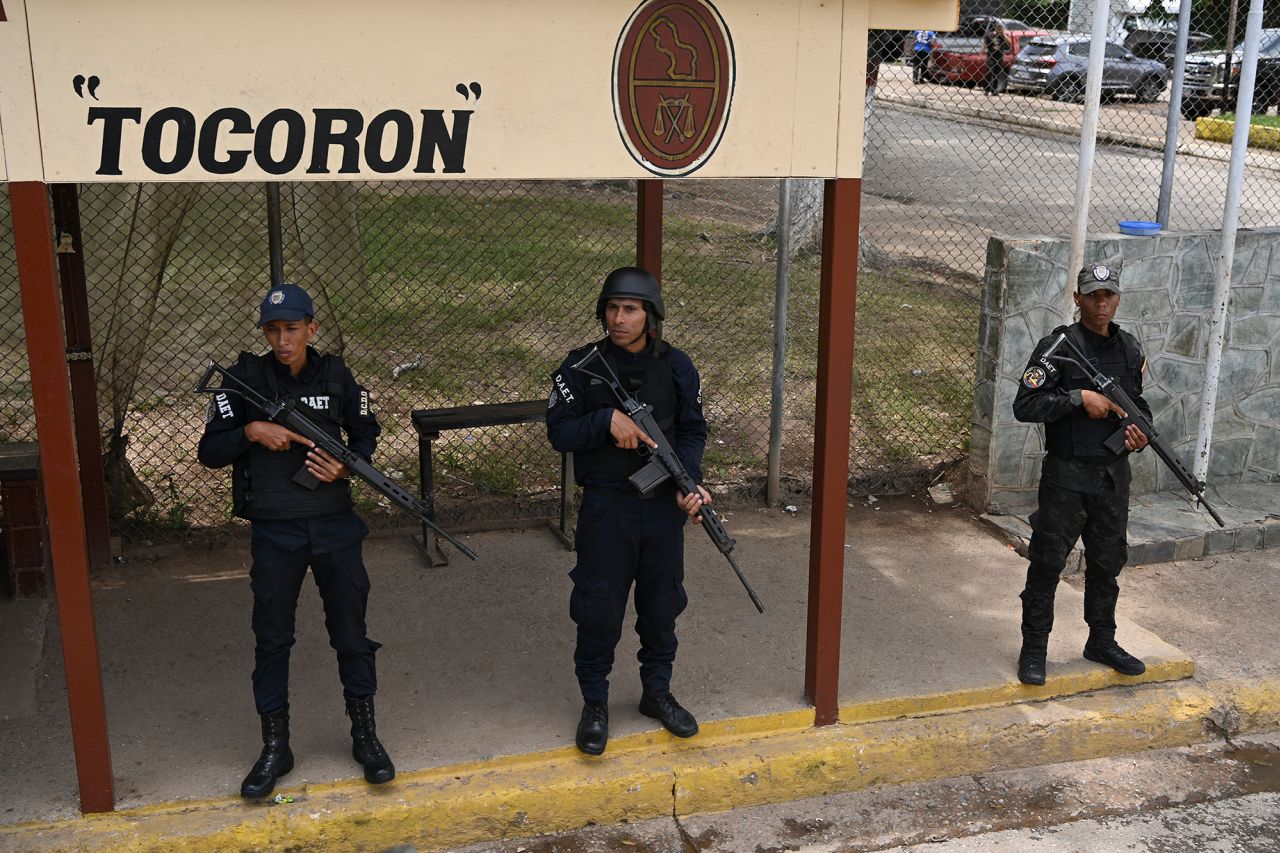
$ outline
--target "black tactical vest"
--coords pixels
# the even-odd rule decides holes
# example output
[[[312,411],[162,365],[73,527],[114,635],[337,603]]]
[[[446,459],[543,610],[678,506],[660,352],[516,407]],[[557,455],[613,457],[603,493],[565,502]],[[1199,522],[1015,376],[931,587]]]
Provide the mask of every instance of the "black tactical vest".
[[[673,428],[677,403],[676,387],[669,356],[669,346],[660,341],[654,342],[636,358],[627,358],[631,354],[619,350],[606,340],[598,345],[626,391],[641,402],[652,407],[653,415],[669,441],[674,442]],[[626,480],[648,462],[638,451],[617,448],[610,437],[604,446],[591,450],[574,454],[575,479],[579,485],[612,485],[631,489]],[[588,379],[584,392],[584,406],[589,411],[605,408],[618,408],[618,402],[612,390],[603,382]]]
[[[352,507],[349,482],[346,478],[330,483],[321,483],[313,490],[291,481],[299,470],[305,468],[306,448],[295,443],[288,451],[272,451],[255,442],[233,465],[233,511],[237,516],[251,520],[301,519],[338,514]],[[257,355],[242,351],[238,363],[244,382],[269,400],[286,398],[324,400],[327,405],[316,409],[301,401],[297,408],[331,435],[342,440],[341,430],[345,366],[341,357],[331,355],[319,356],[310,349],[308,358],[319,358],[319,367],[305,383],[281,383],[272,362],[273,354]],[[265,415],[249,405],[245,421],[265,420]]]
[[[1134,336],[1122,330],[1102,341],[1096,336],[1086,333],[1077,322],[1067,329],[1072,341],[1094,361],[1095,369],[1112,378],[1132,398],[1137,398],[1144,358],[1140,344]],[[1066,416],[1045,425],[1045,446],[1049,455],[1066,458],[1099,457],[1105,459],[1117,458],[1102,443],[1119,428],[1119,420],[1114,417],[1095,419],[1089,417],[1083,407],[1077,407]],[[1069,390],[1085,389],[1097,390],[1086,374],[1073,365],[1058,362],[1062,370],[1062,388]]]

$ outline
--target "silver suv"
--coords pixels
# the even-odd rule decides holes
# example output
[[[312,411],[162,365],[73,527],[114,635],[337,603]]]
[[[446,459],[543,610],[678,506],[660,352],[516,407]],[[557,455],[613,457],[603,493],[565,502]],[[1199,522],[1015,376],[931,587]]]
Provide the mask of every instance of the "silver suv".
[[[1243,55],[1243,41],[1233,50],[1231,72],[1232,92],[1225,107],[1223,103],[1225,67],[1226,59],[1223,51],[1189,53],[1186,58],[1182,112],[1184,118],[1193,119],[1209,115],[1214,108],[1230,109],[1234,107]],[[1280,28],[1261,29],[1253,111],[1262,113],[1272,106],[1280,107]]]
[[[1090,41],[1089,36],[1050,36],[1033,38],[1023,46],[1011,68],[1008,80],[1008,89],[1039,93],[1047,92],[1056,99],[1074,102],[1082,101],[1085,89]],[[1162,62],[1140,58],[1120,44],[1108,41],[1105,46],[1102,87],[1103,95],[1132,94],[1138,102],[1152,102],[1158,99],[1167,82],[1168,71]]]

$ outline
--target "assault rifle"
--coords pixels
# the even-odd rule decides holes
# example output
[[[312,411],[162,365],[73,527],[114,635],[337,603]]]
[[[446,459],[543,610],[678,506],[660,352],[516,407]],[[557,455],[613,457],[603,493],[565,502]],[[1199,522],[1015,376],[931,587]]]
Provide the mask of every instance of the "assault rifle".
[[[652,449],[642,443],[637,451],[651,460],[628,479],[642,494],[647,494],[670,478],[684,494],[698,494],[698,487],[681,462],[652,414],[652,409],[631,396],[622,386],[617,376],[596,345],[585,357],[570,367],[575,371],[608,385],[618,400],[622,410],[658,445]],[[715,510],[704,504],[698,512],[702,517],[701,525],[717,548],[728,561],[758,611],[763,614],[765,608],[731,554],[736,543],[728,534]],[[604,372],[593,372],[592,364],[597,364]]]
[[[269,420],[305,437],[330,456],[345,465],[353,473],[417,520],[426,525],[472,560],[478,557],[473,550],[435,524],[427,504],[376,469],[338,439],[326,432],[315,422],[298,409],[296,400],[273,401],[266,398],[218,364],[211,362],[194,390],[198,393],[232,393],[261,410]],[[304,465],[292,478],[294,482],[308,489],[315,489],[320,482]],[[222,385],[218,387],[209,386],[209,382],[216,372],[222,377]]]
[[[1207,503],[1204,495],[1206,484],[1194,477],[1171,447],[1162,439],[1152,423],[1145,416],[1124,390],[1111,378],[1101,373],[1070,337],[1066,327],[1059,327],[1057,338],[1040,359],[1058,361],[1075,365],[1085,373],[1097,391],[1105,396],[1126,413],[1120,424],[1119,429],[1104,441],[1104,445],[1116,455],[1124,454],[1125,430],[1132,423],[1147,437],[1149,444],[1168,468],[1193,497],[1221,527],[1225,527],[1224,519]],[[1054,355],[1055,351],[1064,344],[1072,355]]]

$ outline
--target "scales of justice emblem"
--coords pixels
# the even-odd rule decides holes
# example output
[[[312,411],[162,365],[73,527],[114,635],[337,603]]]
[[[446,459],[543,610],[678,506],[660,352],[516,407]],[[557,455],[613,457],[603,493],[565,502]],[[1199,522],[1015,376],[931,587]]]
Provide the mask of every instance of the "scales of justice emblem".
[[[615,54],[613,96],[620,136],[633,157],[650,172],[664,176],[687,175],[703,165],[716,149],[726,128],[734,81],[734,58],[730,34],[717,10],[707,0],[654,0],[642,4],[633,14],[621,34]]]

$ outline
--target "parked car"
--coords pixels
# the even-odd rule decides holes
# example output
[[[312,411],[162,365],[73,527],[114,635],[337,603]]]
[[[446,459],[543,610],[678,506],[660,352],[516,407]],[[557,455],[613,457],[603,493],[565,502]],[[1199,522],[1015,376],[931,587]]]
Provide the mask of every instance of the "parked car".
[[[1028,32],[1035,29],[1023,21],[986,15],[963,16],[955,31],[937,32],[938,38],[944,40],[967,39],[980,39],[996,21],[1002,22],[1007,30]],[[905,31],[902,35],[902,57],[909,59],[914,51],[914,31]]]
[[[1226,60],[1223,51],[1206,51],[1187,54],[1183,86],[1182,114],[1184,118],[1193,119],[1209,115],[1215,108],[1233,112],[1236,105],[1234,101],[1243,57],[1243,41],[1233,51],[1231,72],[1232,92],[1224,106],[1224,72]],[[1274,106],[1280,109],[1280,28],[1262,29],[1253,108],[1254,113],[1263,113]]]
[[[1077,102],[1083,100],[1091,39],[1086,35],[1074,36],[1042,37],[1031,39],[1019,54],[1010,71],[1008,89],[1037,93],[1047,92],[1056,99]],[[1102,86],[1103,95],[1132,94],[1138,102],[1154,102],[1166,86],[1169,72],[1162,62],[1138,57],[1122,45],[1108,41],[1105,46]]]
[[[1035,29],[1025,22],[1015,19],[984,15],[965,16],[960,22],[955,34],[961,37],[976,37],[981,38],[997,21],[1003,24],[1006,30],[1029,31]]]
[[[935,39],[927,70],[928,79],[938,83],[974,86],[981,83],[986,76],[986,54],[981,31],[975,36],[946,34]],[[1011,68],[1019,51],[1028,39],[1049,35],[1048,31],[1029,27],[1021,22],[1006,19],[1006,34],[1012,45],[1002,58],[1002,64],[1006,70]]]
[[[1163,62],[1170,70],[1174,62],[1177,40],[1176,22],[1163,21],[1130,14],[1125,16],[1114,38],[1140,58],[1153,59]],[[1187,51],[1199,51],[1211,38],[1210,34],[1200,31],[1189,31]]]

